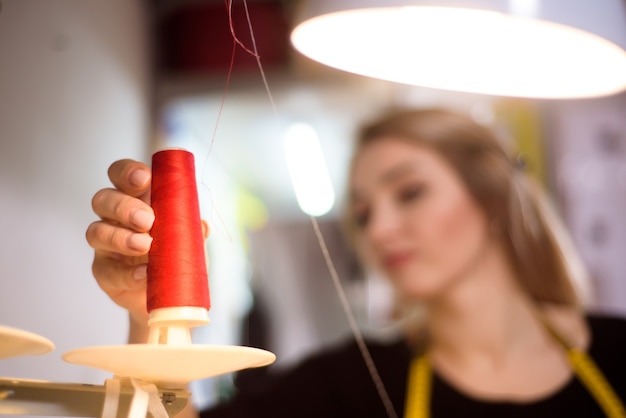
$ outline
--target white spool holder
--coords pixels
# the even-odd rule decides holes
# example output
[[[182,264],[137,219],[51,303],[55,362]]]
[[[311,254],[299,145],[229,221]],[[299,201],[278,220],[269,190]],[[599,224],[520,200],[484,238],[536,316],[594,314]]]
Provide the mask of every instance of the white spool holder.
[[[148,323],[150,329],[149,333],[148,344],[187,345],[191,344],[191,328],[194,327],[208,324],[210,322],[207,309],[200,307],[171,307],[167,308],[159,308],[151,311]]]
[[[251,347],[192,344],[190,328],[209,323],[207,309],[194,307],[157,308],[151,312],[148,324],[150,328],[148,344],[133,344],[117,346],[104,346],[83,348],[67,352],[61,357],[67,362],[92,367],[111,372],[117,376],[138,379],[153,383],[162,388],[182,388],[189,382],[249,368],[267,366],[275,361],[275,355],[268,351]]]

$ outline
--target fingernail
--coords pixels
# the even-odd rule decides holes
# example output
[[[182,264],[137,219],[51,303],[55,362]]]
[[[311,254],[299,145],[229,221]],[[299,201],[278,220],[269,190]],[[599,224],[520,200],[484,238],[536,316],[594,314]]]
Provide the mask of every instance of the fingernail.
[[[128,246],[133,249],[140,251],[145,251],[147,252],[150,248],[152,241],[152,237],[147,234],[131,234],[128,239]]]
[[[148,172],[142,169],[139,169],[132,171],[129,176],[129,179],[132,185],[139,187],[146,185],[150,177]]]
[[[144,264],[137,267],[136,267],[133,273],[133,278],[136,280],[142,280],[146,278],[147,276],[147,266],[148,265]]]
[[[133,224],[142,230],[149,230],[152,226],[155,219],[154,214],[147,211],[139,209],[131,213],[130,219]]]

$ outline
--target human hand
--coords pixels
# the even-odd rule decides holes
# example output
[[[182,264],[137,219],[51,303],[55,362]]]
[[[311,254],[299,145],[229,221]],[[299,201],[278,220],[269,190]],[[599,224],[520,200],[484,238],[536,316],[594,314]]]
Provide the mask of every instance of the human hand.
[[[154,221],[154,213],[149,204],[150,199],[151,169],[141,162],[126,159],[114,162],[109,168],[108,175],[114,187],[99,190],[92,199],[93,210],[101,219],[89,225],[86,232],[86,237],[89,244],[95,250],[92,271],[97,283],[116,304],[128,310],[132,321],[147,326],[148,315],[146,305],[146,277],[148,254],[152,240],[149,232]]]

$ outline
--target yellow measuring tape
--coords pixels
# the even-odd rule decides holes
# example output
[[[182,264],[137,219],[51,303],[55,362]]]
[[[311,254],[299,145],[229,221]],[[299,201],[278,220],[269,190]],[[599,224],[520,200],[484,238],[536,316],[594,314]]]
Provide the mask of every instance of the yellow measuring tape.
[[[571,366],[579,379],[595,399],[608,418],[626,418],[626,414],[623,404],[593,360],[583,351],[571,348],[567,348],[567,357]],[[432,379],[432,372],[430,363],[426,355],[421,355],[412,360],[410,368],[406,399],[405,418],[428,418],[430,403]]]
[[[413,359],[411,363],[407,389],[405,413],[405,418],[429,418],[429,407],[431,392],[432,374],[430,364],[426,355],[421,355]]]

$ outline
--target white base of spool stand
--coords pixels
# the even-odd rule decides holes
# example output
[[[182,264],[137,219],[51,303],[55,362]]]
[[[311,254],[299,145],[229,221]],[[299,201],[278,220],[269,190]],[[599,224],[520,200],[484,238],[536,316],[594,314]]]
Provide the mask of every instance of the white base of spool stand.
[[[206,309],[193,307],[176,307],[152,310],[149,322],[150,330],[148,344],[134,344],[118,346],[108,346],[92,347],[74,350],[63,354],[62,359],[70,363],[88,366],[112,372],[118,376],[144,380],[165,388],[179,388],[192,381],[215,376],[244,369],[269,365],[275,361],[275,355],[268,351],[249,347],[237,346],[202,345],[191,344],[190,332],[189,328],[207,323],[209,318]]]
[[[237,346],[202,345],[176,346],[148,344],[130,344],[132,345],[91,347],[67,352],[61,358],[70,363],[88,366],[108,371],[122,377],[136,378],[155,383],[158,387],[167,388],[179,388],[192,381],[215,376],[248,368],[265,366],[275,362],[275,355],[267,351],[249,347]]]
[[[51,341],[43,337],[33,333],[5,326],[0,326],[0,359],[22,356],[38,355],[47,353],[54,350],[55,346]]]

